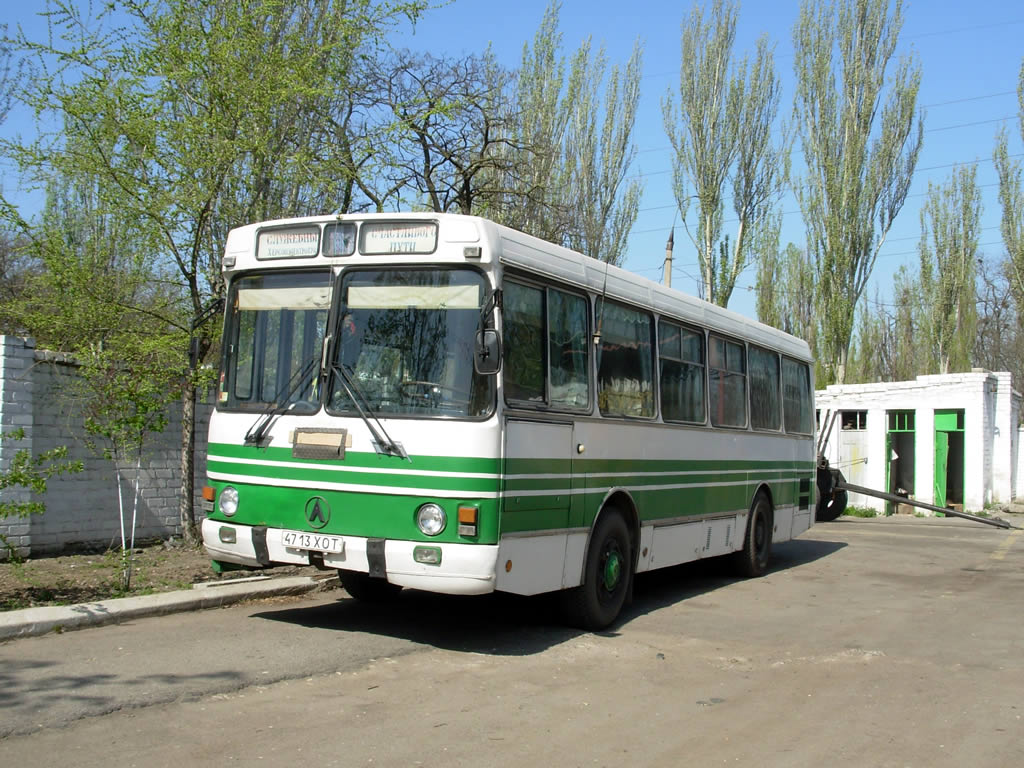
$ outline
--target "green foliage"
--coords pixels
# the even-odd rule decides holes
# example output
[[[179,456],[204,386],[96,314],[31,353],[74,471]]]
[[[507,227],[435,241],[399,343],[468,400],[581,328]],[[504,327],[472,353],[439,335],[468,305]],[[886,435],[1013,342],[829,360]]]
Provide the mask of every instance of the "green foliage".
[[[787,173],[789,141],[784,137],[777,145],[772,137],[781,95],[781,82],[775,72],[773,48],[765,35],[758,40],[752,63],[746,56],[734,65],[732,55],[738,11],[734,4],[716,0],[706,22],[700,5],[695,6],[682,30],[678,112],[670,94],[663,101],[664,127],[673,147],[674,193],[684,225],[697,251],[701,272],[700,294],[707,300],[726,307],[738,277],[748,263],[760,226],[769,226],[771,209],[780,197]],[[734,236],[723,235],[724,198],[730,196],[737,224]],[[691,230],[687,217],[691,200],[696,200],[696,226]]]
[[[92,248],[70,248],[72,258],[55,260],[53,291],[40,297],[38,318],[45,316],[44,298],[61,307],[61,279],[83,288],[66,307],[71,318],[81,315],[96,334],[75,340],[74,350],[94,349],[102,368],[118,364],[109,338],[117,333],[104,313],[107,307],[130,308],[121,321],[130,327],[141,314],[156,314],[163,340],[180,344],[179,357],[184,360],[189,329],[213,297],[224,295],[219,263],[229,227],[254,220],[349,208],[360,168],[373,154],[373,137],[353,127],[354,100],[364,93],[360,66],[388,29],[403,19],[414,20],[425,7],[425,0],[314,0],[304,3],[272,0],[138,0],[99,7],[56,0],[48,15],[52,33],[40,41],[18,36],[18,48],[39,64],[33,78],[16,92],[22,104],[63,129],[56,136],[43,134],[32,143],[6,139],[1,145],[29,182],[89,188],[95,212],[125,238],[111,241],[122,247],[100,268]],[[143,281],[128,280],[133,288],[162,286],[170,296],[167,306],[153,307],[154,296],[142,290],[106,295],[121,284],[88,279],[88,275],[120,274],[127,264],[146,277]],[[182,449],[187,461],[193,442],[192,377],[184,377]],[[46,221],[35,239],[48,254],[64,254],[61,229]],[[182,471],[182,523],[189,535],[194,527],[191,471]],[[201,359],[215,346],[215,325],[199,329]],[[141,407],[128,399],[124,409],[135,420]],[[172,365],[167,370],[183,377],[184,365]],[[3,213],[28,228],[8,206]]]
[[[948,183],[940,186],[929,183],[927,202],[921,211],[920,273],[924,327],[935,368],[924,372],[946,373],[969,370],[977,320],[975,279],[981,211],[980,191],[976,183],[976,164],[955,169]]]
[[[844,511],[844,516],[867,518],[873,518],[878,516],[878,512],[874,509],[862,507],[848,506]]]
[[[758,320],[797,336],[807,341],[813,353],[817,344],[818,325],[815,313],[815,280],[814,265],[809,261],[806,251],[789,242],[781,255],[778,251],[778,234],[782,216],[776,214],[764,228],[765,239],[756,246],[759,253],[756,290]],[[768,241],[769,237],[774,238],[774,242]]]
[[[808,172],[797,192],[807,230],[807,250],[816,264],[818,311],[821,324],[820,347],[828,382],[844,382],[856,310],[886,234],[905,201],[923,138],[923,121],[915,113],[921,75],[919,66],[910,58],[903,58],[890,70],[903,20],[901,0],[882,0],[836,0],[832,2],[804,1],[793,33],[797,90],[795,114]]]
[[[1024,186],[1022,182],[1022,161],[1010,157],[1006,128],[1002,128],[997,134],[993,157],[999,180],[999,199],[1001,210],[1001,232],[1007,255],[1004,265],[1005,275],[1017,307],[1018,327],[1024,329]],[[1019,77],[1018,96],[1020,106],[1019,127],[1022,138],[1024,138],[1024,61],[1022,61]]]
[[[893,276],[892,302],[888,303],[882,301],[877,290],[873,302],[861,301],[859,333],[851,345],[846,381],[850,383],[911,380],[921,373],[931,372],[933,363],[927,344],[920,343],[925,334],[926,314],[919,278],[911,274],[905,266],[900,266]]]
[[[11,488],[19,488],[27,490],[36,495],[43,495],[47,489],[47,481],[55,475],[80,472],[83,468],[81,461],[67,461],[67,446],[61,446],[33,456],[28,449],[17,450],[6,468],[0,472],[0,491]],[[0,519],[8,517],[25,517],[32,514],[42,514],[45,510],[45,504],[37,499],[24,502],[0,501]],[[24,430],[19,429],[0,435],[0,440],[9,441],[16,441],[24,439]]]
[[[641,187],[639,180],[626,181],[626,173],[636,153],[632,138],[640,92],[642,50],[638,42],[624,67],[609,66],[603,47],[595,49],[590,39],[584,41],[567,62],[561,53],[562,36],[558,28],[559,2],[552,0],[532,43],[524,46],[523,59],[505,101],[509,119],[502,174],[489,180],[494,191],[482,213],[504,224],[572,248],[609,263],[620,264],[625,256],[626,237],[637,216]],[[603,82],[603,97],[598,96]]]

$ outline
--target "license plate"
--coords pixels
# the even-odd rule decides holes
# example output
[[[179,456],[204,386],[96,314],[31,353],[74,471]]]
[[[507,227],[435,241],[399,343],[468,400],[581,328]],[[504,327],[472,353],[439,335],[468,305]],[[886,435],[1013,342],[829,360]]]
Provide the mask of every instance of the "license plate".
[[[344,550],[344,541],[342,537],[321,534],[284,530],[282,534],[282,542],[286,547],[296,549],[318,551],[328,553],[341,554]]]

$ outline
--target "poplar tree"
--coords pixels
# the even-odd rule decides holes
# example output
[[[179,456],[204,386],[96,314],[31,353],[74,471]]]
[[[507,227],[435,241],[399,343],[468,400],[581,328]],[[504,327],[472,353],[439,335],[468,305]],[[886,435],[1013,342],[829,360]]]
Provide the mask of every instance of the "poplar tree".
[[[977,318],[975,279],[982,204],[976,178],[977,166],[973,164],[955,169],[947,183],[939,185],[929,182],[927,200],[920,213],[921,225],[921,239],[919,247],[923,305],[926,309],[925,328],[938,373],[969,369]]]
[[[807,246],[817,271],[817,303],[821,324],[820,350],[827,382],[844,382],[856,309],[888,231],[904,203],[922,142],[923,123],[916,106],[921,73],[914,57],[903,57],[891,68],[903,19],[902,0],[877,0],[834,0],[830,3],[804,0],[793,35],[797,89],[794,113],[808,171],[796,191],[807,230]]]
[[[571,247],[595,258],[618,265],[624,259],[626,238],[637,216],[641,187],[640,181],[625,177],[637,153],[632,139],[639,100],[642,52],[638,43],[624,66],[609,66],[603,47],[595,48],[591,40],[584,40],[568,61],[561,53],[562,35],[558,27],[559,2],[550,3],[531,45],[527,43],[505,105],[511,117],[504,176],[493,186],[500,191],[493,197],[486,214],[498,221],[547,240]]]
[[[749,261],[757,229],[767,222],[772,207],[780,197],[786,176],[788,150],[787,141],[772,138],[781,95],[781,82],[775,71],[773,47],[765,35],[758,39],[752,61],[746,56],[737,62],[732,61],[738,8],[734,3],[716,0],[706,20],[700,5],[695,5],[681,32],[681,64],[677,106],[670,92],[662,102],[665,129],[674,151],[673,164],[674,194],[685,228],[696,250],[701,273],[700,295],[707,300],[726,307],[738,278]],[[736,224],[732,237],[723,234],[725,201],[729,196]],[[688,216],[691,201],[695,201],[695,225]]]
[[[1008,147],[1007,129],[1003,128],[997,134],[993,158],[999,181],[999,201],[1001,209],[1001,232],[1006,252],[1005,271],[1017,308],[1019,328],[1024,329],[1024,187],[1022,183],[1022,166],[1020,160],[1011,158]],[[1018,91],[1019,107],[1019,125],[1021,136],[1024,141],[1024,61],[1022,61],[1019,77]]]

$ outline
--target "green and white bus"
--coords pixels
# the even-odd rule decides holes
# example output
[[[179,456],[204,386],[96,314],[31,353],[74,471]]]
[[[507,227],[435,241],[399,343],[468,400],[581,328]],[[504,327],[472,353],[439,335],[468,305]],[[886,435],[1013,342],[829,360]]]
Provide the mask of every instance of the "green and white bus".
[[[343,587],[356,599],[381,599],[404,587],[454,594],[505,592],[527,595],[563,590],[567,615],[576,624],[593,630],[613,623],[630,594],[635,573],[728,554],[746,575],[759,576],[767,568],[772,544],[798,535],[811,525],[816,501],[812,372],[808,346],[796,338],[602,262],[481,218],[447,214],[362,214],[278,220],[233,229],[222,261],[228,293],[217,405],[210,419],[204,542],[217,570],[307,563],[338,570]]]

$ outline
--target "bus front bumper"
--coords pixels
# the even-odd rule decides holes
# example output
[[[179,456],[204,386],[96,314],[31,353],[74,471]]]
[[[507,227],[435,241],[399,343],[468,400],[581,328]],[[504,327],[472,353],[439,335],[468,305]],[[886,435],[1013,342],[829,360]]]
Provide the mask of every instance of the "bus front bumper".
[[[388,583],[440,593],[469,595],[493,592],[495,588],[498,546],[490,545],[415,542],[402,540],[385,540],[384,545],[385,570]],[[205,519],[202,524],[203,543],[211,558],[218,561],[259,568],[280,565],[310,565],[310,551],[286,546],[283,542],[283,529],[241,525]],[[341,553],[323,553],[323,563],[325,567],[369,573],[368,538],[344,535],[339,537],[345,542]],[[418,562],[413,556],[416,548],[440,550],[440,563],[436,565]]]

